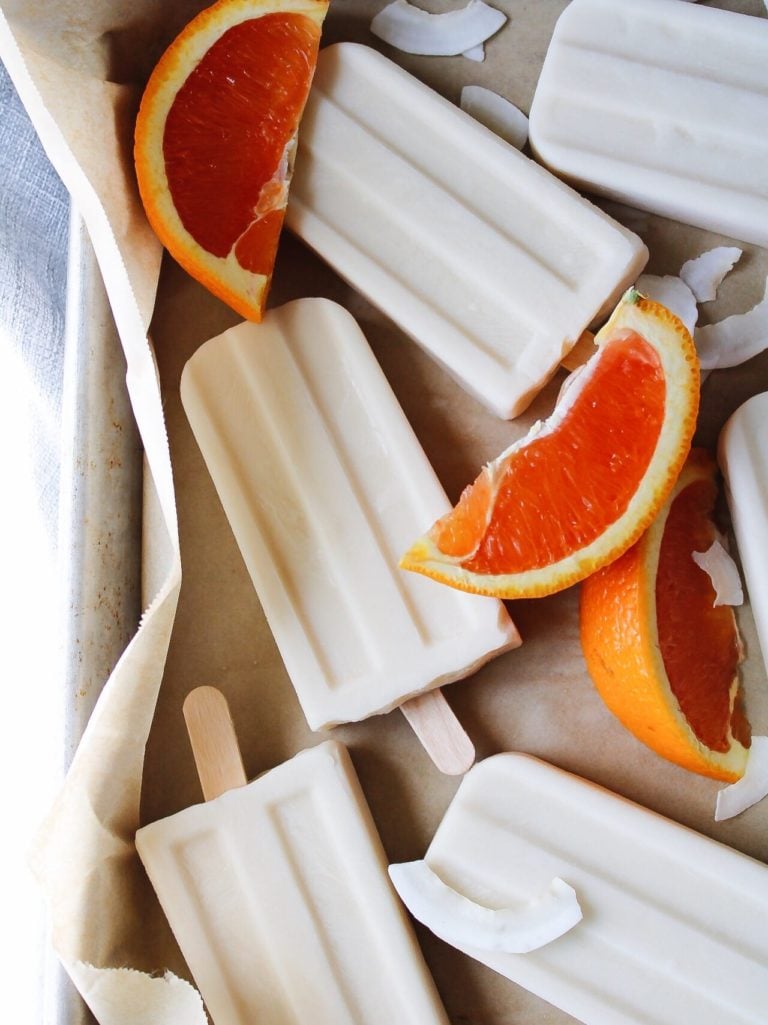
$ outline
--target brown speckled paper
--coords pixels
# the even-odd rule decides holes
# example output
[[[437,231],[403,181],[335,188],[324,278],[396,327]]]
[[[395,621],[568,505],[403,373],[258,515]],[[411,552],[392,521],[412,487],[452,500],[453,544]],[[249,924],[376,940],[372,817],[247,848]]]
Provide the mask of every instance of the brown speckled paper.
[[[179,401],[181,368],[198,346],[239,319],[164,256],[150,332],[157,357],[176,497],[183,578],[169,649],[143,765],[141,820],[151,822],[202,798],[180,712],[185,693],[198,684],[215,684],[227,694],[239,733],[247,773],[252,777],[326,736],[309,732]],[[768,801],[723,824],[712,817],[718,784],[666,763],[635,740],[603,707],[586,673],[578,638],[577,587],[552,597],[508,603],[525,643],[444,692],[476,744],[478,759],[507,749],[533,753],[766,862],[768,858]],[[283,235],[269,305],[302,296],[327,296],[347,307],[359,321],[452,501],[490,458],[550,411],[564,374],[560,372],[523,416],[511,423],[499,421],[467,395],[381,312],[370,306],[292,236]],[[18,38],[51,61],[118,84],[131,97],[165,44],[201,4],[133,2],[34,4],[17,1],[4,7]],[[399,712],[333,730],[349,748],[391,861],[421,858],[459,782],[435,771]],[[487,45],[485,62],[408,56],[391,50],[370,35],[367,25],[384,0],[333,0],[324,35],[325,43],[348,39],[375,46],[456,103],[463,84],[480,84],[500,92],[527,112],[550,33],[564,0],[494,0],[510,20]],[[188,974],[152,895],[127,851],[110,910],[68,906],[68,926],[86,936],[80,948],[70,944],[69,957],[103,957],[98,967],[123,965]],[[571,1019],[418,928],[418,936],[451,1019],[457,1025],[561,1025]],[[712,447],[727,416],[747,397],[768,388],[768,352],[741,367],[712,373],[704,384],[697,442]],[[677,273],[682,262],[723,241],[719,236],[651,216],[639,220],[651,254],[649,272]],[[768,252],[745,244],[742,261],[722,285],[717,300],[702,307],[702,323],[745,310],[761,299],[768,270]],[[737,611],[748,655],[743,667],[748,710],[756,733],[768,733],[768,685],[748,605]],[[760,0],[715,4],[765,17]],[[460,4],[421,0],[421,6],[436,12]],[[136,721],[118,717],[111,704],[117,729],[136,730]],[[42,6],[56,7],[55,20],[47,23],[38,14]],[[118,114],[117,133],[124,147],[126,127]],[[148,553],[158,551],[152,537],[146,538]],[[68,111],[74,122],[85,113]],[[127,218],[125,236],[135,228]]]

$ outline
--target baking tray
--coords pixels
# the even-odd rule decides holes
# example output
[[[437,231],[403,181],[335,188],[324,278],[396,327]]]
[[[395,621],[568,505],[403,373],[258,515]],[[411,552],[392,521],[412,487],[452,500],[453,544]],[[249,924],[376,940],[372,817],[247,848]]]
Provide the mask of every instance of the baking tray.
[[[137,628],[140,616],[141,562],[142,449],[125,383],[126,363],[94,251],[78,211],[72,207],[68,248],[64,372],[62,396],[62,452],[60,494],[60,537],[69,547],[64,564],[63,592],[66,602],[63,652],[63,717],[61,734],[63,769],[69,766],[103,686]],[[45,1025],[92,1025],[95,1020],[58,960],[50,956],[46,963]]]

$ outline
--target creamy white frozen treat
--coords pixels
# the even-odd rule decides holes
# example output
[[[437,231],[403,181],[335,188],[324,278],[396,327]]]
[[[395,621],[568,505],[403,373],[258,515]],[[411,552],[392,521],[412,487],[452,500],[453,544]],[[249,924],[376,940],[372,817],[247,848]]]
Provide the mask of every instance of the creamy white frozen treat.
[[[734,412],[724,426],[719,439],[719,462],[725,478],[727,498],[750,602],[765,663],[768,668],[768,391],[749,398]]]
[[[346,748],[335,742],[327,742],[303,752],[254,781],[140,829],[136,836],[137,849],[215,1025],[447,1025],[447,1017],[401,906],[387,878],[385,855]]]
[[[420,906],[419,917],[427,926],[434,917],[437,935],[463,937],[453,945],[588,1025],[736,1025],[763,1025],[768,1004],[768,867],[575,776],[529,756],[509,753],[482,760],[465,776],[425,856],[426,865],[447,888],[450,900],[437,893],[433,908]],[[503,909],[498,925],[517,920],[516,953],[501,950],[505,936],[499,927],[495,943],[485,921],[494,909]],[[457,901],[456,893],[479,907],[472,932],[465,911],[460,930],[444,916]],[[584,917],[573,914],[572,890]]]
[[[597,314],[609,310],[641,271],[648,257],[642,241],[454,105],[377,52],[359,44],[341,43],[322,50],[303,119],[286,223],[337,271],[399,325],[469,391],[501,417],[513,417],[523,410]]]
[[[347,311],[326,299],[302,299],[268,312],[262,324],[243,323],[202,346],[184,368],[181,386],[182,401],[310,727],[317,729],[390,710],[418,694],[469,675],[496,654],[520,644],[519,636],[501,601],[462,593],[398,569],[398,560],[414,536],[451,508],[447,497],[358,325]]]
[[[768,246],[768,20],[677,0],[572,0],[557,23],[535,93],[530,115],[530,143],[539,160],[577,186],[637,207],[762,246]]]

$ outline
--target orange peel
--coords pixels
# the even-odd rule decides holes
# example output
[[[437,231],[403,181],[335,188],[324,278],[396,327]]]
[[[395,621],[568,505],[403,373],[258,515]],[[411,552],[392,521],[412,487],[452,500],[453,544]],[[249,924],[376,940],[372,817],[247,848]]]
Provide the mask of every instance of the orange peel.
[[[552,415],[486,466],[449,514],[440,519],[401,559],[401,568],[421,573],[458,589],[503,598],[536,597],[552,593],[578,582],[620,556],[641,536],[665,501],[689,451],[698,413],[699,369],[693,341],[684,324],[667,309],[630,289],[594,340],[598,351],[569,381]]]
[[[315,68],[322,24],[329,0],[220,0],[191,21],[163,54],[146,85],[136,124],[134,156],[139,190],[151,227],[177,262],[198,281],[247,319],[260,321],[265,306],[286,206],[298,128]]]

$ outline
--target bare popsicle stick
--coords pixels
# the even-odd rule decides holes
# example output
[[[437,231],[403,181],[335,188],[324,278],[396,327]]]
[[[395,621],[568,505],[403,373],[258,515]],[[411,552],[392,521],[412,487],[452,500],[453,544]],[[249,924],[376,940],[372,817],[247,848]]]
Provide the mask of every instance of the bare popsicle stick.
[[[220,691],[210,686],[201,686],[190,692],[184,701],[183,712],[205,801],[213,800],[229,790],[246,785],[247,780],[237,739],[227,701]]]
[[[454,713],[440,689],[435,689],[411,699],[400,706],[401,710],[427,753],[439,770],[448,775],[461,775],[471,767],[475,759],[474,745]]]

